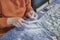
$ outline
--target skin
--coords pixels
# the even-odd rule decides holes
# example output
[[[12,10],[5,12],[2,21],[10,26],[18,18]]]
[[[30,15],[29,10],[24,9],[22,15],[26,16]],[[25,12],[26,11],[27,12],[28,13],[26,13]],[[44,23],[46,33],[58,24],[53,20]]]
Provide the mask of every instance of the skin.
[[[8,24],[11,25],[18,27],[22,27],[22,25],[27,24],[29,24],[27,21],[21,18],[14,18],[10,20],[12,20],[12,23]],[[31,11],[28,13],[28,17],[31,19],[36,20],[38,17],[37,13],[33,12],[35,11]]]

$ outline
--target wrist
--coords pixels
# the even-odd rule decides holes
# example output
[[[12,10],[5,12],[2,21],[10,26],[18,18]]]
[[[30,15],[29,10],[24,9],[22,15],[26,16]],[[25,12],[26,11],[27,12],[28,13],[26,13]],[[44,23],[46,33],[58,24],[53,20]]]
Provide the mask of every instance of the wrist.
[[[18,18],[17,18],[8,18],[7,21],[8,26],[9,25],[14,25],[12,24],[18,20]]]

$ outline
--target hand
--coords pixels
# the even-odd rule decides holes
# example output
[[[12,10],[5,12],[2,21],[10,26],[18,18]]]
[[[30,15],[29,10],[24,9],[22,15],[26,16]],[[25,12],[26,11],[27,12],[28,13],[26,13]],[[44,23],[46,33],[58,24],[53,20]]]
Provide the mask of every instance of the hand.
[[[36,20],[38,17],[37,13],[33,11],[29,12],[31,13],[28,13],[29,18],[34,19]]]
[[[26,24],[28,24],[27,21],[26,21],[21,18],[8,18],[7,22],[10,26],[11,25],[18,27],[23,27],[21,26],[25,23]]]

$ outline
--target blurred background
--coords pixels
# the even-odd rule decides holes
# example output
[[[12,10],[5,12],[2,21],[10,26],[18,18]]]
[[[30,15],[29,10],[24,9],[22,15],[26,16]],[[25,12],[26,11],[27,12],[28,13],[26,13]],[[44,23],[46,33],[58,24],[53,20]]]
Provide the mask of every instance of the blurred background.
[[[40,10],[47,5],[52,2],[56,0],[31,0],[31,2],[32,6],[35,11],[38,9],[40,9]]]

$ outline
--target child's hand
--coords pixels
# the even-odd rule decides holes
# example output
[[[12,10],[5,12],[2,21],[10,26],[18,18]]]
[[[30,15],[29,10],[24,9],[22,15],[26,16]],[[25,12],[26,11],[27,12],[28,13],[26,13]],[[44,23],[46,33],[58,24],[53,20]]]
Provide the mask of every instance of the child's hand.
[[[33,11],[29,12],[31,13],[28,13],[29,18],[33,19],[37,19],[38,17],[37,13]]]
[[[24,23],[27,24],[28,24],[27,21],[23,20],[25,19],[19,18],[8,18],[7,23],[10,25],[12,25],[17,27],[21,27]]]

